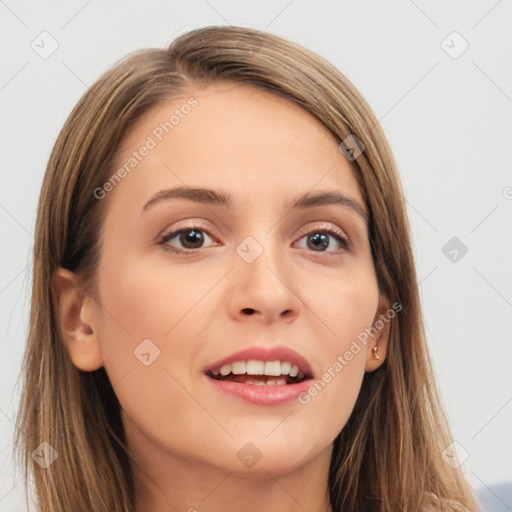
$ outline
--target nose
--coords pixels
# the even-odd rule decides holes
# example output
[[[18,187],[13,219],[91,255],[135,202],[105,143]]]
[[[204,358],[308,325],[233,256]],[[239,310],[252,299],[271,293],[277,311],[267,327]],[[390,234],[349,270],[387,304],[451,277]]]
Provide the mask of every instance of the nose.
[[[230,274],[230,291],[227,305],[229,316],[237,321],[248,322],[258,322],[268,324],[279,322],[289,323],[294,321],[299,314],[302,304],[293,285],[293,278],[289,268],[283,260],[283,255],[277,250],[271,251],[267,248],[254,262],[248,263],[237,255],[234,269]]]

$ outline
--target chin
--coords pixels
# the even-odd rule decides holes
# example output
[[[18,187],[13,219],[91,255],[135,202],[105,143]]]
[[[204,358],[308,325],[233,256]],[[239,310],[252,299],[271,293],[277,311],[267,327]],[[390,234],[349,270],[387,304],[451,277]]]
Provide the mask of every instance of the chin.
[[[327,442],[320,447],[312,445],[306,447],[304,442],[305,436],[302,436],[302,440],[295,443],[287,440],[277,438],[273,440],[265,439],[250,441],[232,443],[230,448],[218,455],[224,470],[231,472],[233,476],[254,479],[268,479],[269,475],[278,478],[298,470],[312,462],[317,457],[330,457],[332,445]],[[227,452],[233,452],[235,457],[226,457]]]

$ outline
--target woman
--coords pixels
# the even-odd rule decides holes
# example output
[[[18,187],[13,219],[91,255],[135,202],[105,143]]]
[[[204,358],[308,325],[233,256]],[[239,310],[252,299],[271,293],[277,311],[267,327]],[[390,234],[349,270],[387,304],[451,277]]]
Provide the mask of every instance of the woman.
[[[23,434],[17,439],[24,466],[33,473],[39,509],[85,511],[272,510],[361,511],[476,510],[476,501],[458,465],[444,462],[452,440],[438,399],[424,336],[404,200],[392,153],[373,113],[354,86],[329,63],[301,47],[260,31],[234,27],[210,27],[183,34],[165,50],[143,50],[116,65],[88,90],[69,117],[52,152],[41,191],[36,230],[32,307],[19,420]]]

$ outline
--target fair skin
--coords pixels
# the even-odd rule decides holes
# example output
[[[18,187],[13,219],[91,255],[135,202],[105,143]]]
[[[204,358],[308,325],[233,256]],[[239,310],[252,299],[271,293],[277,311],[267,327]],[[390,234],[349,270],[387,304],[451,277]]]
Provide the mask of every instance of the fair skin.
[[[352,170],[331,134],[309,113],[277,96],[251,87],[219,82],[206,88],[197,87],[146,114],[124,139],[117,162],[121,166],[160,124],[192,95],[199,103],[106,197],[109,203],[101,236],[101,259],[97,274],[97,298],[80,294],[77,277],[62,268],[55,274],[54,285],[66,346],[75,367],[87,372],[104,366],[120,402],[127,441],[138,463],[133,465],[138,512],[211,511],[331,511],[326,492],[332,443],[347,421],[356,401],[364,374],[379,368],[386,356],[388,327],[372,338],[307,405],[295,399],[276,404],[256,404],[217,390],[203,370],[243,348],[285,346],[309,361],[313,380],[319,379],[365,328],[371,327],[381,312],[365,217],[347,205],[336,204],[290,208],[297,196],[326,192],[342,193],[366,209]],[[177,187],[210,189],[231,195],[232,206],[176,198],[161,200],[142,208],[158,191]],[[164,234],[186,228],[200,230],[195,249],[185,245],[178,235],[166,241],[167,251],[159,242]],[[133,354],[142,341],[149,338],[161,353],[148,367]],[[264,251],[250,264],[235,249],[250,235]],[[261,458],[249,468],[237,454],[244,446],[250,455],[261,454]],[[349,247],[328,232],[335,230],[350,240]],[[379,361],[370,350],[378,344]]]

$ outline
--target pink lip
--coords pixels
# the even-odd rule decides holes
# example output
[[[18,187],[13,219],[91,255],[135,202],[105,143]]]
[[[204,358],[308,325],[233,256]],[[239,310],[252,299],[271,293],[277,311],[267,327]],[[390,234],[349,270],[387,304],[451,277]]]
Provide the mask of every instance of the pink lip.
[[[205,378],[220,391],[253,404],[260,405],[278,405],[297,398],[301,393],[306,392],[311,384],[313,376],[311,366],[306,359],[294,351],[284,346],[278,346],[273,348],[255,347],[237,352],[215,363],[204,370]],[[287,361],[298,366],[299,370],[306,374],[306,379],[298,383],[282,385],[257,385],[212,379],[208,374],[212,370],[217,370],[224,365],[239,361],[253,359],[263,361]]]
[[[306,392],[311,385],[312,379],[307,379],[299,383],[283,385],[256,385],[225,381],[216,380],[205,374],[205,378],[220,391],[253,404],[260,405],[278,405],[297,398],[302,393]]]
[[[211,365],[204,370],[205,373],[211,370],[216,370],[226,364],[230,364],[237,361],[258,360],[266,362],[269,361],[287,361],[298,366],[299,370],[303,372],[307,376],[312,376],[311,366],[307,360],[296,352],[284,346],[277,346],[272,348],[254,347],[237,352]]]

